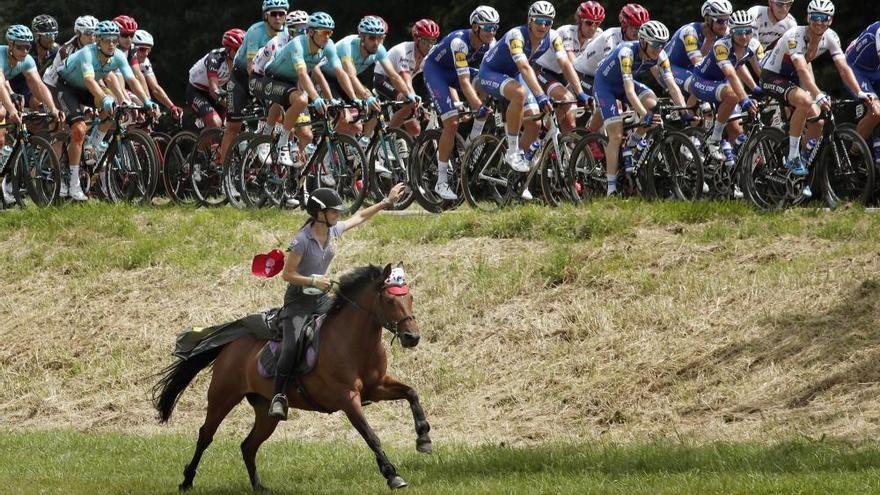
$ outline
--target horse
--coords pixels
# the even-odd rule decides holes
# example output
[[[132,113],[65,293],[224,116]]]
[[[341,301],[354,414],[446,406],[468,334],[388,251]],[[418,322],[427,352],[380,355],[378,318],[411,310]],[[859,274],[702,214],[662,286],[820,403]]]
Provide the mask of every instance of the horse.
[[[387,358],[382,339],[384,327],[406,348],[416,347],[420,338],[419,329],[412,311],[413,300],[408,288],[386,283],[393,269],[389,263],[382,269],[373,265],[359,267],[342,276],[321,329],[317,362],[313,370],[299,377],[291,376],[286,392],[292,408],[329,413],[343,411],[374,453],[381,473],[392,490],[408,486],[384,453],[379,439],[364,417],[363,408],[364,403],[405,399],[409,402],[415,424],[417,452],[431,453],[430,426],[414,389],[387,374]],[[180,491],[191,489],[201,457],[212,441],[217,428],[232,409],[245,397],[253,408],[255,415],[254,426],[239,447],[254,491],[265,490],[256,469],[255,458],[260,445],[272,435],[279,421],[268,414],[274,383],[258,373],[258,356],[266,341],[247,335],[220,347],[175,362],[160,372],[161,380],[153,387],[153,402],[160,424],[168,421],[180,396],[199,372],[214,363],[207,395],[208,406],[205,420],[199,431],[194,456],[184,470],[184,480],[179,486]]]

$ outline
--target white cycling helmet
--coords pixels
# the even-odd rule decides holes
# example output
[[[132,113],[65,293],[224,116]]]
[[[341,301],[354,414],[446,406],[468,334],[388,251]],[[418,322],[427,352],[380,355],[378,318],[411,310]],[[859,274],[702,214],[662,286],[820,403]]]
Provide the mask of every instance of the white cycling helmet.
[[[747,10],[740,10],[731,14],[729,24],[730,28],[750,27],[754,27],[755,23],[754,18]]]
[[[640,26],[638,33],[639,40],[648,42],[667,43],[670,37],[670,33],[667,27],[659,21],[651,20]]]
[[[807,14],[819,13],[826,14],[833,17],[835,13],[835,7],[833,3],[829,0],[811,0],[807,7]]]
[[[706,0],[703,4],[701,10],[701,15],[704,17],[719,18],[717,17],[728,16],[733,12],[732,4],[727,0]]]
[[[500,16],[497,10],[490,6],[480,5],[471,14],[469,19],[471,24],[496,24],[500,22]]]
[[[77,34],[83,34],[87,32],[94,32],[96,28],[99,21],[98,19],[90,15],[81,16],[76,19],[74,25],[74,29]]]
[[[152,35],[148,32],[144,30],[139,29],[134,33],[133,40],[133,44],[136,46],[141,46],[154,47],[154,41]]]
[[[555,18],[556,12],[554,7],[549,1],[540,0],[533,3],[530,7],[528,13],[528,18],[542,17]]]
[[[300,24],[307,24],[309,16],[307,12],[300,10],[296,10],[288,13],[286,19],[286,23],[287,27],[291,27]]]

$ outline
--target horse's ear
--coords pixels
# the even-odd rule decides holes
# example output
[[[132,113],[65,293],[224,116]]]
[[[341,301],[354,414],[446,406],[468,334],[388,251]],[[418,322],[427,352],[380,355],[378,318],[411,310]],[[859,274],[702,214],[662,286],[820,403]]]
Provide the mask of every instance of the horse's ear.
[[[386,280],[390,276],[392,268],[392,266],[389,262],[384,268],[383,271],[382,280]]]
[[[396,267],[399,268],[403,269],[403,261],[400,261],[397,265]]]

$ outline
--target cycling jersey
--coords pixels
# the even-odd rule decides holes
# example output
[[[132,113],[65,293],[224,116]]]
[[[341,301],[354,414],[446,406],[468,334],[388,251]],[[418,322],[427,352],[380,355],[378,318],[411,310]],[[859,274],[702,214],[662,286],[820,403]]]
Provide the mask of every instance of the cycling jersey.
[[[338,47],[332,40],[328,39],[324,47],[319,49],[314,53],[310,52],[309,35],[303,34],[297,36],[278,51],[273,60],[266,66],[266,74],[271,77],[278,77],[290,81],[298,80],[297,70],[304,66],[308,72],[320,65],[322,69],[332,70],[335,80],[335,69],[341,67],[341,61],[338,55]]]
[[[657,60],[641,60],[640,42],[636,40],[619,44],[601,63],[595,76],[594,95],[597,101],[597,105],[603,118],[607,122],[613,122],[620,119],[617,101],[625,99],[624,81],[631,81],[639,98],[652,92],[647,86],[633,79],[633,76],[646,72],[655,66],[659,67],[664,76],[672,73],[668,56],[665,51],[661,50]]]
[[[510,30],[488,51],[480,67],[481,75],[487,70],[513,77],[520,73],[516,63],[522,60],[527,60],[531,63],[552,49],[557,59],[567,57],[561,36],[552,28],[539,42],[538,46],[532,48],[527,25],[523,25]]]
[[[738,58],[735,52],[733,41],[728,35],[717,40],[710,51],[700,64],[695,65],[693,73],[710,80],[721,80],[726,79],[721,69],[726,66],[731,66],[735,69],[749,61],[752,57],[756,57],[760,62],[764,57],[764,52],[761,43],[753,37],[743,51],[742,57]]]
[[[797,26],[785,32],[774,48],[764,60],[763,69],[787,77],[798,77],[792,61],[797,58],[809,63],[827,51],[834,61],[845,56],[841,48],[838,35],[830,28],[826,30],[818,44],[818,49],[810,60],[806,60],[808,41],[808,26]]]
[[[151,60],[147,57],[141,63],[140,61],[142,75],[143,74],[145,77],[150,76],[155,74],[152,65]]]
[[[276,52],[288,43],[292,38],[288,30],[283,30],[269,41],[266,45],[261,48],[253,60],[252,68],[253,74],[262,75],[265,73],[265,69],[275,56]]]
[[[96,44],[90,44],[67,58],[64,67],[60,70],[59,74],[64,81],[70,85],[79,89],[86,89],[85,77],[93,77],[95,81],[99,81],[112,71],[120,69],[126,81],[135,77],[123,52],[116,48],[113,54],[103,65],[99,59],[104,54],[99,54],[99,50]]]
[[[47,50],[46,55],[41,61],[39,57],[37,45],[39,43],[36,39],[32,46],[30,53],[38,67],[38,71],[41,75],[50,66],[56,55],[59,49],[59,45],[53,42],[52,46]]]
[[[592,40],[586,45],[575,59],[574,64],[574,68],[579,74],[594,77],[602,60],[623,41],[623,34],[621,28],[615,27],[603,32]]]
[[[427,55],[425,64],[426,70],[429,63],[436,69],[441,69],[453,71],[459,75],[469,75],[471,67],[476,68],[480,65],[485,55],[494,44],[495,40],[488,44],[482,44],[476,51],[472,48],[470,40],[471,29],[461,29],[450,33],[434,46]]]
[[[669,42],[664,49],[668,56],[671,64],[677,66],[685,68],[692,68],[691,56],[702,55],[700,50],[705,38],[703,31],[704,22],[693,22],[683,26],[676,31]]]
[[[773,48],[780,37],[788,30],[797,25],[795,18],[790,13],[783,19],[778,21],[772,20],[770,10],[768,6],[754,6],[747,10],[752,16],[757,27],[758,40],[767,51]]]
[[[2,45],[0,48],[0,66],[7,81],[25,72],[36,71],[36,64],[33,58],[30,54],[26,55],[24,59],[13,66],[8,65],[10,59],[8,46]]]
[[[858,68],[867,71],[880,71],[880,22],[875,22],[859,35],[848,47],[846,51],[846,56],[848,64],[853,68]]]
[[[357,74],[361,74],[374,64],[383,62],[388,60],[388,55],[384,46],[380,44],[375,53],[369,54],[365,57],[362,56],[361,49],[361,40],[359,35],[353,34],[343,38],[336,43],[336,53],[341,61],[350,60],[354,66]],[[324,73],[335,79],[336,74],[332,67],[322,65],[321,68]]]
[[[415,42],[410,41],[397,44],[388,51],[388,59],[395,70],[399,73],[408,72],[411,77],[422,72],[427,56],[423,57],[420,64],[416,65],[415,54]],[[376,74],[387,76],[382,63],[377,62],[374,69]]]
[[[579,25],[564,25],[557,29],[557,33],[561,36],[563,44],[566,52],[571,52],[575,58],[583,51],[590,42],[600,36],[602,32],[602,28],[597,28],[596,34],[590,40],[586,40],[581,46],[579,35]],[[538,58],[536,62],[538,66],[561,75],[562,69],[554,52],[548,51]]]
[[[234,68],[246,72],[248,64],[257,54],[259,50],[269,42],[273,35],[268,24],[263,21],[259,21],[251,26],[247,31],[241,45],[234,58]]]
[[[207,91],[209,88],[209,77],[217,77],[219,87],[225,86],[231,76],[231,72],[227,63],[225,48],[217,48],[205,55],[192,66],[189,72],[189,83],[198,88]]]
[[[79,41],[79,36],[77,35],[60,47],[55,56],[51,65],[46,70],[43,75],[43,79],[44,83],[55,88],[58,82],[58,71],[62,69],[68,56],[82,48]]]

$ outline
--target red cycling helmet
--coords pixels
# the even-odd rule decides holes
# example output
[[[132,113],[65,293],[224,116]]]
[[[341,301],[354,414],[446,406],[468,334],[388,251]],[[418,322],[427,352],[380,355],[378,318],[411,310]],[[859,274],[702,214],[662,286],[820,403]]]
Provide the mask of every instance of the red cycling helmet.
[[[647,9],[639,4],[631,3],[624,6],[621,10],[619,16],[619,20],[622,27],[631,26],[638,27],[650,20],[650,15]]]
[[[242,45],[245,34],[246,34],[244,30],[237,28],[233,28],[224,33],[222,40],[222,44],[223,46],[231,49],[236,50]]]
[[[114,18],[114,22],[118,25],[120,29],[120,33],[127,34],[133,34],[137,31],[138,27],[137,22],[131,17],[126,15],[120,15]]]
[[[586,1],[588,2],[581,3],[577,9],[576,14],[579,19],[584,20],[596,21],[600,22],[605,19],[605,12],[604,7],[597,2],[593,1]]]
[[[436,22],[430,19],[421,19],[415,23],[412,29],[412,33],[413,37],[432,38],[438,38],[440,34],[440,27]]]

